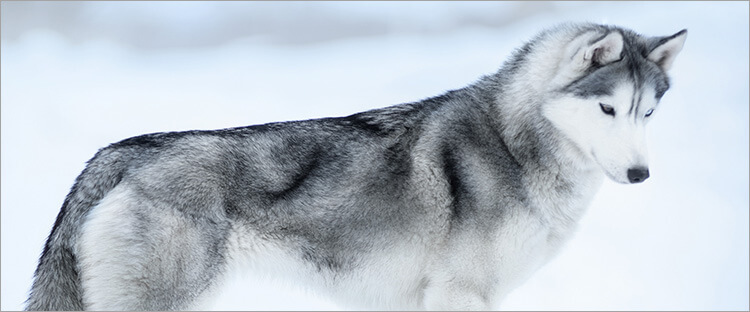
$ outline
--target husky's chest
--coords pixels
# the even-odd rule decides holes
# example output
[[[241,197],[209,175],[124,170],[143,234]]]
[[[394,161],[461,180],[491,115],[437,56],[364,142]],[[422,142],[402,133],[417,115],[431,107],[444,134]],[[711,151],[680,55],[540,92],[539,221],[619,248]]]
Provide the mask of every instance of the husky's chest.
[[[517,202],[518,207],[512,207],[504,216],[492,235],[487,237],[475,236],[476,242],[472,248],[479,248],[487,251],[486,256],[475,257],[470,264],[460,258],[472,252],[471,248],[461,247],[453,248],[455,266],[464,266],[472,268],[467,270],[455,269],[471,276],[487,289],[492,290],[487,295],[495,303],[503,300],[505,295],[531,276],[531,274],[557,254],[566,241],[572,236],[579,221],[602,180],[601,174],[593,173],[580,176],[576,184],[560,185],[556,181],[536,179],[534,184],[526,181],[525,187],[529,195],[524,201]]]
[[[591,200],[598,190],[602,182],[603,176],[599,171],[594,170],[579,172],[567,179],[559,179],[559,175],[539,174],[529,175],[529,179],[524,183],[528,194],[527,202],[528,208],[538,220],[547,237],[545,242],[550,256],[554,255],[564,242],[571,237],[575,230],[579,221],[587,209]]]

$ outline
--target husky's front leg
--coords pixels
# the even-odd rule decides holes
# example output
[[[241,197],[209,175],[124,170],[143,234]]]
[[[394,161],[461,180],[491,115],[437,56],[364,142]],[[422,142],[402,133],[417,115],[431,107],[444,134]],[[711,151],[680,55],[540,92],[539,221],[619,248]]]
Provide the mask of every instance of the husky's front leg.
[[[453,277],[448,280],[429,284],[424,293],[424,309],[434,311],[458,311],[481,310],[491,310],[491,304],[486,295],[486,290],[480,289],[480,287],[471,281],[467,280],[463,280],[457,277]]]
[[[471,230],[461,232],[455,231],[451,238],[436,255],[434,261],[428,269],[428,276],[423,298],[424,308],[430,310],[491,310],[498,307],[506,295],[528,278],[533,272],[549,259],[551,252],[549,241],[549,230],[539,219],[532,215],[519,213],[508,217],[493,231],[489,230],[482,232]]]

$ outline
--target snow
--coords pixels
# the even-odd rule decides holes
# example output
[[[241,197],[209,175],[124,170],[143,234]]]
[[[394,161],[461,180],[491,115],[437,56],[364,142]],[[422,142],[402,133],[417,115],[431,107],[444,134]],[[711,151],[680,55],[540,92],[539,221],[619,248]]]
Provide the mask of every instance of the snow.
[[[668,35],[688,27],[687,44],[674,63],[672,84],[648,128],[652,178],[640,185],[621,185],[606,181],[581,222],[579,231],[559,255],[507,298],[501,308],[515,310],[748,310],[749,277],[748,128],[748,2],[183,2],[2,2],[0,201],[1,261],[1,310],[21,310],[40,251],[73,180],[98,148],[121,139],[149,132],[223,128],[276,121],[345,115],[363,110],[422,99],[470,84],[482,75],[494,72],[513,49],[542,29],[564,21],[588,21],[618,24],[648,35]],[[214,308],[226,310],[241,309],[331,310],[345,308],[286,283],[245,277],[234,278]]]

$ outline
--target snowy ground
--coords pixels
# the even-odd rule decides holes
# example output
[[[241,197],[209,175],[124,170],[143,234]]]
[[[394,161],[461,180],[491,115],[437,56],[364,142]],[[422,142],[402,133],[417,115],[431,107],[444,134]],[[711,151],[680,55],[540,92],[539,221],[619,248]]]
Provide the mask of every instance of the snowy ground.
[[[509,296],[502,309],[519,310],[748,310],[748,131],[748,2],[529,2],[355,2],[273,3],[251,2],[186,3],[90,2],[62,3],[2,2],[1,109],[1,310],[21,310],[45,238],[76,175],[97,149],[120,139],[149,132],[230,127],[274,121],[344,115],[376,107],[417,100],[461,87],[497,69],[512,50],[541,29],[563,21],[589,21],[619,24],[649,35],[667,35],[688,27],[688,40],[672,71],[673,83],[649,129],[652,178],[640,185],[628,186],[606,182],[582,221],[579,231],[560,255]],[[328,301],[285,284],[240,277],[229,284],[216,309],[341,309]]]

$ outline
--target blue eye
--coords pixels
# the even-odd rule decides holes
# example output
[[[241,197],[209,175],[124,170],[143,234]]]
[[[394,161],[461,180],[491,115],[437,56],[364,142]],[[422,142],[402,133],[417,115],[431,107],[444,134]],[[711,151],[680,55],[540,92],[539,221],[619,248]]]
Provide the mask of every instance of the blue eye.
[[[650,109],[646,111],[645,116],[646,117],[648,117],[652,115],[654,111],[654,109]]]
[[[615,111],[613,107],[609,105],[601,103],[599,103],[602,112],[608,115],[615,116]]]

